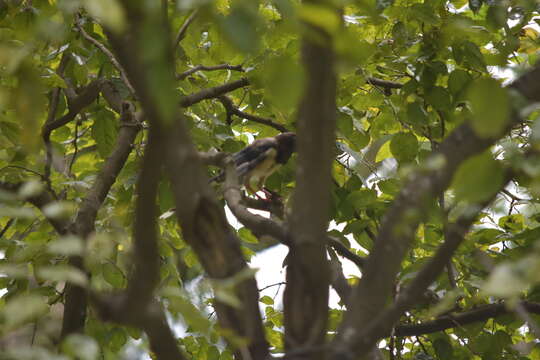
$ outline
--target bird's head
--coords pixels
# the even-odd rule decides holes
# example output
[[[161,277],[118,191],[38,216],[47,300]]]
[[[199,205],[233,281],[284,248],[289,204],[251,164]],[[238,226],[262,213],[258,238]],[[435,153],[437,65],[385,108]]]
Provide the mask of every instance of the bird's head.
[[[296,149],[296,134],[291,132],[286,132],[278,135],[275,138],[277,142],[277,148],[278,152],[276,160],[277,162],[282,164],[286,163],[292,154]]]

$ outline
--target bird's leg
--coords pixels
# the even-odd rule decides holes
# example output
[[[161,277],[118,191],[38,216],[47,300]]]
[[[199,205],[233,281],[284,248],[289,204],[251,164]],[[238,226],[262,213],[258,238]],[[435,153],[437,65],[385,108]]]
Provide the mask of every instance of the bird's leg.
[[[257,192],[257,187],[254,188],[250,182],[248,182],[244,184],[246,190],[249,195],[254,195],[257,199],[261,200],[266,201],[266,199],[260,196]]]
[[[270,202],[280,201],[281,200],[281,196],[276,192],[270,190],[265,187],[263,187],[262,190],[266,197],[265,201],[266,200]]]

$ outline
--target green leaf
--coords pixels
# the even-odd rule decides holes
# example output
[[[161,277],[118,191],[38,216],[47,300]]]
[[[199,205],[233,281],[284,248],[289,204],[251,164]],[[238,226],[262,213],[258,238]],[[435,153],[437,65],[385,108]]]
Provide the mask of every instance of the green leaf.
[[[24,294],[12,298],[8,301],[0,312],[3,316],[4,320],[4,329],[10,329],[15,328],[27,322],[37,318],[45,314],[48,310],[47,302],[46,299],[40,296],[32,294]]]
[[[196,307],[193,304],[188,298],[177,289],[170,288],[163,291],[163,295],[166,296],[169,301],[169,308],[171,312],[180,314],[188,326],[195,332],[207,333],[211,327],[211,323],[206,315]]]
[[[51,87],[66,88],[67,88],[67,86],[63,78],[59,76],[59,75],[55,73],[51,73],[46,76],[42,77],[42,80],[44,84]]]
[[[108,262],[102,265],[102,271],[104,279],[112,286],[117,289],[125,287],[127,281],[123,273],[118,267],[111,263]]]
[[[92,127],[92,136],[96,142],[98,151],[102,158],[106,158],[110,154],[114,147],[117,135],[117,131],[115,117],[113,113],[105,109],[103,109],[96,113],[95,119],[94,123]]]
[[[486,17],[487,23],[491,30],[496,30],[501,28],[505,26],[507,22],[507,7],[501,4],[495,3],[489,7]]]
[[[123,329],[116,327],[114,327],[109,336],[109,346],[113,352],[117,352],[126,344],[127,340],[127,335],[124,329]]]
[[[376,202],[377,198],[377,194],[375,190],[366,189],[362,189],[357,191],[351,192],[347,197],[346,201],[350,203],[356,210],[362,210]]]
[[[220,360],[220,353],[217,347],[215,346],[211,346],[208,348],[207,355],[207,359],[205,360]]]
[[[479,136],[486,138],[500,136],[506,128],[509,121],[510,107],[508,96],[506,90],[502,88],[496,80],[492,79],[482,79],[474,82],[470,87],[468,93],[468,97],[471,103],[473,113],[472,124],[473,128]]]
[[[283,55],[278,57],[271,59],[265,67],[263,79],[266,90],[266,94],[277,106],[286,111],[288,111],[298,105],[303,90],[304,82],[303,68],[298,63],[296,59],[286,55]]]
[[[525,226],[525,220],[523,215],[521,214],[511,214],[513,215],[504,216],[499,219],[498,225],[505,230],[510,232],[515,233],[519,232],[523,230]]]
[[[418,102],[415,102],[407,104],[407,122],[414,125],[428,125],[428,116],[423,106]]]
[[[478,46],[474,43],[469,41],[465,41],[462,45],[462,49],[464,57],[464,62],[469,65],[475,68],[480,70],[484,70],[486,66],[484,58]]]
[[[470,158],[461,165],[454,176],[452,184],[457,199],[464,200],[471,202],[481,202],[490,198],[494,193],[498,192],[503,183],[503,172],[502,167],[498,161],[494,160],[489,152]]]
[[[67,219],[73,215],[76,210],[75,204],[71,202],[67,201],[54,201],[44,206],[42,209],[43,214],[47,217],[51,219]]]
[[[256,244],[259,242],[257,238],[251,233],[251,231],[246,228],[242,228],[238,230],[238,234],[242,240],[248,243],[252,243]]]
[[[115,32],[120,33],[126,26],[126,16],[124,12],[124,8],[119,4],[117,0],[83,0],[83,4],[90,14]]]
[[[258,300],[264,304],[269,305],[274,305],[274,301],[271,297],[267,296],[263,296]]]
[[[62,346],[62,350],[64,353],[81,360],[95,360],[99,358],[100,352],[99,347],[95,340],[88,336],[80,334],[71,334],[63,341]]]
[[[313,3],[302,3],[298,14],[301,19],[310,24],[316,27],[324,29],[327,33],[332,34],[336,32],[339,28],[341,24],[341,19],[339,15],[335,9],[331,7],[326,6]]]
[[[47,266],[38,268],[37,272],[37,276],[45,280],[56,282],[63,282],[65,281],[77,285],[85,287],[88,281],[86,274],[79,269],[69,265],[56,265],[54,266]]]
[[[260,22],[257,10],[245,3],[241,4],[233,7],[230,13],[221,21],[223,32],[231,44],[241,51],[247,53],[251,53],[256,51],[260,44],[260,37],[257,30]]]
[[[411,133],[399,133],[394,135],[390,143],[390,150],[395,159],[399,162],[409,162],[415,159],[416,155],[417,155],[419,146],[418,141],[415,135]]]
[[[452,102],[451,97],[447,90],[439,86],[435,86],[425,93],[425,98],[435,109],[443,111],[447,111],[451,110],[451,106]]]
[[[462,92],[472,81],[472,77],[465,71],[460,69],[456,69],[450,73],[448,81],[448,87],[451,92],[455,96]]]
[[[433,347],[438,358],[438,359],[445,360],[450,360],[454,359],[453,354],[453,350],[452,346],[447,339],[440,338],[436,339],[433,343]]]
[[[55,240],[51,241],[47,246],[48,251],[53,254],[64,255],[70,256],[71,255],[81,255],[84,250],[84,244],[81,238],[73,235],[67,235]]]
[[[382,180],[377,183],[377,185],[382,192],[389,195],[395,195],[399,193],[400,189],[400,182],[396,179],[385,179],[387,180]]]

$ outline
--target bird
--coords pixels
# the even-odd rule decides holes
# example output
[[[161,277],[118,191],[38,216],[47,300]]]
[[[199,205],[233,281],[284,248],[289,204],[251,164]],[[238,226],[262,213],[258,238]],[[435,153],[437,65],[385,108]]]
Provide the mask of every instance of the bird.
[[[231,155],[233,161],[240,180],[249,193],[255,194],[262,189],[267,178],[281,165],[286,164],[296,149],[296,134],[292,132],[285,132],[273,137],[264,138],[256,140],[245,148]],[[223,181],[225,176],[224,170],[221,173],[211,179],[210,182],[219,181]]]

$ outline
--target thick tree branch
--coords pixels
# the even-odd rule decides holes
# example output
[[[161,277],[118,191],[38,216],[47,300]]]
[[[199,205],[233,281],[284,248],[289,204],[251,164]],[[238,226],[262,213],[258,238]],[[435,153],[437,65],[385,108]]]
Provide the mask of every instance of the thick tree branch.
[[[234,81],[218,86],[201,90],[202,91],[185,96],[180,102],[181,107],[188,107],[193,105],[203,100],[214,98],[218,97],[232,91],[249,85],[249,80],[246,78],[241,78],[241,79]]]
[[[317,33],[317,41],[313,41],[308,35],[304,38],[302,46],[302,62],[306,72],[306,82],[303,96],[299,108],[297,143],[298,152],[296,188],[293,197],[293,203],[290,222],[290,247],[286,277],[287,283],[284,294],[285,349],[289,357],[289,351],[298,348],[321,346],[326,342],[328,310],[328,293],[330,280],[329,269],[326,253],[326,241],[331,197],[330,190],[332,184],[331,169],[335,144],[336,106],[336,77],[334,67],[334,56],[330,37],[320,29],[311,28],[310,31]],[[320,352],[312,355],[311,359],[321,359],[325,356]]]
[[[157,213],[156,200],[158,184],[160,179],[159,175],[162,167],[165,143],[161,142],[162,136],[157,128],[150,128],[148,142],[145,149],[145,153],[137,187],[134,234],[134,270],[129,278],[127,290],[120,294],[107,296],[92,295],[92,300],[100,315],[105,320],[138,327],[145,331],[149,339],[151,350],[161,359],[180,359],[184,358],[177,345],[175,336],[167,323],[164,311],[158,303],[153,301],[154,290],[159,280],[159,262],[157,228]]]
[[[140,130],[140,126],[138,123],[131,104],[125,103],[120,123],[121,127],[114,150],[104,164],[87,195],[83,200],[76,218],[69,231],[85,239],[93,232],[97,212],[101,206],[114,182],[124,165],[131,151],[136,136]],[[86,289],[72,284],[67,284],[65,291],[65,301],[63,321],[61,335],[64,337],[75,332],[79,332],[83,329],[86,317],[87,298]],[[79,256],[74,256],[69,259],[70,265],[83,270],[83,259]]]
[[[226,177],[224,185],[224,197],[231,211],[239,221],[257,237],[270,236],[282,243],[289,246],[290,244],[285,226],[279,222],[250,212],[244,203],[247,199],[253,205],[257,206],[258,209],[272,212],[272,204],[266,201],[262,202],[267,206],[259,206],[259,201],[252,199],[243,197],[234,166],[233,167],[230,163],[226,170]],[[361,269],[365,263],[365,259],[357,255],[350,250],[338,240],[327,235],[325,239],[327,246],[331,247],[340,255],[356,264]]]
[[[167,166],[175,197],[177,217],[181,225],[183,237],[194,250],[208,275],[212,278],[219,279],[226,279],[248,269],[242,254],[239,241],[227,222],[222,208],[214,198],[208,185],[208,181],[198,159],[197,154],[185,130],[182,128],[170,134],[168,141]],[[247,339],[247,350],[253,359],[265,358],[268,354],[268,345],[265,339],[258,307],[258,292],[255,280],[251,278],[240,282],[236,287],[236,294],[242,302],[242,307],[238,309],[216,301],[214,306],[218,315],[218,319],[222,327],[234,331],[234,333]],[[237,357],[244,358],[239,350]]]
[[[242,192],[241,192],[238,178],[234,164],[231,163],[227,165],[226,172],[226,177],[224,187],[224,197],[227,202],[227,204],[236,218],[256,236],[259,237],[265,235],[271,236],[285,243],[287,236],[286,231],[283,225],[269,218],[266,218],[256,214],[251,213],[242,203]]]
[[[329,246],[335,250],[338,254],[354,263],[361,269],[366,264],[366,259],[357,255],[349,249],[342,243],[338,240],[328,235],[327,240],[328,247]]]
[[[134,232],[134,270],[129,279],[127,290],[127,302],[123,311],[129,316],[134,313],[144,312],[153,297],[154,290],[159,280],[159,264],[157,220],[158,212],[156,202],[157,192],[163,161],[163,155],[165,148],[159,129],[150,128],[147,144],[145,150],[142,167],[137,186],[137,193]]]
[[[220,64],[218,65],[210,66],[198,65],[192,68],[181,73],[176,75],[176,79],[179,80],[183,80],[194,73],[200,71],[206,71],[227,70],[231,70],[235,71],[246,72],[245,71],[241,65]]]
[[[244,112],[235,107],[231,99],[224,95],[218,97],[218,100],[222,103],[226,110],[228,120],[233,114],[241,118],[272,127],[281,132],[286,132],[290,131],[288,128],[271,120],[271,119],[261,117]]]
[[[147,305],[144,310],[134,313],[126,311],[126,303],[137,301],[126,298],[125,294],[101,296],[92,292],[91,297],[92,305],[97,311],[99,315],[103,320],[142,329],[148,337],[151,351],[155,354],[157,359],[162,360],[184,360],[185,358],[178,345],[177,340],[172,330],[168,324],[165,313],[161,305],[154,301]]]
[[[487,149],[496,142],[496,138],[480,138],[466,122],[460,126],[442,142],[439,149],[433,156],[444,159],[444,166],[438,169],[414,175],[405,186],[384,218],[375,246],[368,259],[363,275],[363,279],[353,292],[351,306],[335,340],[336,351],[345,356],[353,356],[351,349],[360,349],[365,352],[368,347],[365,343],[361,346],[360,336],[366,332],[366,324],[370,324],[383,310],[380,305],[386,303],[390,298],[395,278],[402,260],[410,246],[416,228],[430,199],[448,187],[455,171],[466,159]],[[540,66],[538,66],[517,80],[511,87],[521,92],[523,96],[530,100],[538,100],[540,96]],[[507,127],[507,132],[521,120],[514,115]]]
[[[199,157],[201,161],[204,165],[211,165],[219,167],[223,167],[224,166],[224,162],[228,154],[224,152],[220,152],[214,149],[214,150],[207,152],[199,152]]]
[[[395,329],[395,336],[417,336],[442,331],[449,329],[468,325],[477,322],[485,321],[491,318],[495,318],[514,313],[506,304],[502,303],[495,304],[483,305],[471,310],[456,314],[446,315],[437,319],[416,324],[399,325]],[[524,301],[520,302],[527,312],[540,315],[540,303]]]
[[[214,197],[197,152],[191,140],[182,115],[170,121],[160,109],[159,97],[148,92],[147,78],[143,76],[148,67],[157,66],[148,62],[148,57],[139,53],[148,50],[140,47],[141,28],[147,23],[157,24],[151,18],[152,14],[140,10],[136,3],[124,1],[130,21],[128,32],[132,35],[128,38],[119,37],[113,33],[108,34],[111,43],[120,62],[126,70],[139,96],[147,119],[151,126],[164,126],[161,140],[167,147],[165,154],[166,168],[171,181],[176,204],[176,212],[182,231],[183,237],[195,252],[208,275],[216,279],[228,279],[248,269],[241,250],[239,241],[227,222],[223,209]],[[216,300],[214,304],[221,327],[246,340],[245,348],[237,350],[237,357],[256,359],[264,359],[268,354],[268,344],[265,337],[258,305],[258,291],[254,277],[239,282],[235,287],[236,296],[243,302],[241,308],[236,308]],[[247,85],[247,80],[243,79],[220,87],[206,90],[183,99],[182,106],[188,106],[202,100],[220,95],[225,92]],[[163,36],[164,43],[157,49],[167,49],[165,54],[155,54],[163,62],[159,64],[169,73],[171,82],[165,82],[163,91],[174,94],[174,71],[171,45],[172,41]]]

